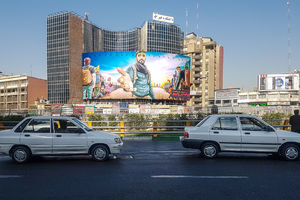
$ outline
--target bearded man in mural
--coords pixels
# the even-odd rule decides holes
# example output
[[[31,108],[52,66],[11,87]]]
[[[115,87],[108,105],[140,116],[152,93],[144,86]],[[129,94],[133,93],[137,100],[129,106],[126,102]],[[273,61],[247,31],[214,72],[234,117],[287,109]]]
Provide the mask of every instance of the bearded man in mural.
[[[151,83],[151,75],[145,64],[146,58],[146,52],[142,51],[138,51],[136,54],[136,63],[132,66],[129,67],[125,72],[122,68],[118,67],[117,70],[121,75],[121,76],[118,80],[118,81],[123,89],[128,92],[132,92],[132,94],[138,97],[143,97],[150,96],[151,99],[155,99]]]

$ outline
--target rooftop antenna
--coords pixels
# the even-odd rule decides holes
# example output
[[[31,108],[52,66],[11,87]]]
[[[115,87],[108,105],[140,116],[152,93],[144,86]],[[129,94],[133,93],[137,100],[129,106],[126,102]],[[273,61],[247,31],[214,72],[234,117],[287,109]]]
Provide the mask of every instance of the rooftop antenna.
[[[291,38],[290,34],[291,32],[290,17],[290,4],[291,4],[290,0],[287,1],[288,14],[287,12],[288,18],[288,73],[290,73],[291,67]]]
[[[188,31],[188,9],[186,7],[186,28],[185,33],[186,31],[185,35],[187,35]]]
[[[88,17],[89,13],[87,12],[85,12],[84,19],[86,21],[88,21]]]

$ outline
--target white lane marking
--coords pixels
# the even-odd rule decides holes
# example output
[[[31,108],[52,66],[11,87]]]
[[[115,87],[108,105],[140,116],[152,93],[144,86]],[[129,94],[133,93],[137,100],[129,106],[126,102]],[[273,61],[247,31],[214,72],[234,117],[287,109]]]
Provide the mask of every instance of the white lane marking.
[[[196,151],[140,151],[137,153],[194,153],[199,151],[194,150]]]
[[[20,178],[23,176],[17,175],[0,175],[0,179],[11,178]]]
[[[129,155],[117,155],[119,156],[114,156],[113,159],[133,159],[133,156]]]
[[[190,178],[207,179],[248,179],[248,177],[246,176],[193,176],[177,175],[153,175],[155,176],[151,176],[151,178]]]

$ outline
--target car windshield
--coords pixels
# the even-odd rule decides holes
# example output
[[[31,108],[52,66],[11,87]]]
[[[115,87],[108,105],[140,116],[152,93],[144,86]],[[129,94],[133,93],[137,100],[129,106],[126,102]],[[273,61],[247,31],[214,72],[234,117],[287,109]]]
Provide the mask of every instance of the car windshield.
[[[74,118],[73,121],[74,121],[82,128],[87,131],[91,131],[94,130],[89,127],[84,123],[76,118]]]
[[[200,127],[203,123],[204,125],[204,122],[208,120],[210,117],[211,116],[208,116],[206,117],[196,125],[196,127]]]

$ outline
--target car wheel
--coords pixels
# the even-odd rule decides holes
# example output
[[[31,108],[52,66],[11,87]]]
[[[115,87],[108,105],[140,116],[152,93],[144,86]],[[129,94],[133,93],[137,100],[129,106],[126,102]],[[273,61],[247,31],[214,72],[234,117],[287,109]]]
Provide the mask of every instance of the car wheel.
[[[29,160],[29,159],[31,155],[30,151],[27,147],[19,146],[18,147],[14,147],[12,150],[11,156],[14,161],[18,163],[23,163]]]
[[[212,143],[208,142],[210,143],[206,143],[202,145],[201,152],[202,155],[207,158],[215,158],[217,156],[218,152],[218,148],[216,144]]]
[[[293,144],[287,144],[283,146],[281,150],[281,156],[286,160],[291,160],[289,161],[297,160],[299,157],[299,147],[297,145]]]
[[[92,149],[91,154],[94,160],[99,161],[103,161],[108,160],[109,156],[109,152],[107,147],[103,145],[98,145],[96,146]]]

